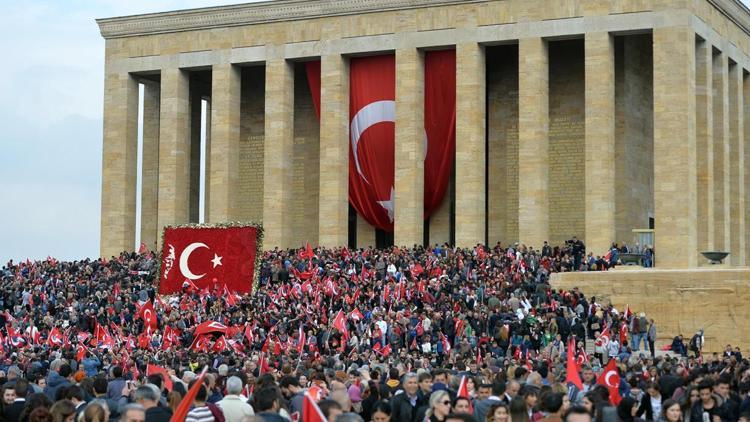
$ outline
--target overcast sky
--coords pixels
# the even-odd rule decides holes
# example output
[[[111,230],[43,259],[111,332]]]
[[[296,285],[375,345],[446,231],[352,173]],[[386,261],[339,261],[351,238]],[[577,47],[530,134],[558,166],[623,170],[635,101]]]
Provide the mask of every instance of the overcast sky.
[[[103,66],[104,43],[99,34],[95,18],[247,2],[222,0],[131,0],[127,1],[99,0],[48,0],[38,1],[0,2],[0,49],[4,57],[0,72],[0,91],[5,97],[0,103],[0,202],[0,265],[10,259],[43,258],[50,254],[63,260],[97,256],[99,248]]]

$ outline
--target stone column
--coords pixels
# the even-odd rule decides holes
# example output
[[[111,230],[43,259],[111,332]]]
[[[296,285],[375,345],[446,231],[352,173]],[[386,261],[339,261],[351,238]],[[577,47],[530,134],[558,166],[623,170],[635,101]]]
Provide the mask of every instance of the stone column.
[[[456,191],[455,234],[457,247],[470,247],[485,241],[485,192],[486,188],[485,171],[485,151],[486,69],[484,48],[476,43],[466,43],[456,45],[456,187]]]
[[[750,121],[750,76],[743,71],[742,80],[740,87],[742,98],[742,103],[738,111],[742,119],[739,121],[743,122],[740,132],[743,136],[742,143],[743,154],[740,159],[743,171],[739,176],[743,178],[740,182],[742,187],[741,194],[743,196],[745,208],[750,204],[750,191],[747,187],[750,183],[750,171],[744,169],[750,162],[750,124],[744,124],[744,121]],[[745,265],[747,265],[747,261],[750,256],[750,213],[746,212],[741,212],[741,217],[744,224],[744,229],[742,233],[745,248],[742,252],[745,257]]]
[[[548,148],[549,112],[549,65],[547,43],[541,38],[526,38],[519,41],[519,150],[518,154],[519,172],[519,239],[521,243],[539,249],[549,237],[549,204],[548,181],[549,161]]]
[[[691,268],[697,265],[697,222],[695,109],[695,35],[689,27],[667,27],[653,29],[654,103],[654,191],[655,213],[655,255],[656,265],[661,268]]]
[[[160,119],[160,87],[157,82],[149,81],[144,82],[142,141],[141,203],[141,219],[140,236],[141,242],[147,245],[152,250],[156,250],[158,240],[161,236],[158,226],[158,199],[159,177],[159,141]]]
[[[263,222],[264,230],[264,247],[270,249],[277,247],[289,247],[291,236],[292,152],[293,142],[294,100],[294,76],[293,65],[282,58],[266,61],[264,168]]]
[[[585,34],[585,215],[585,241],[588,250],[598,255],[604,255],[616,237],[615,224],[615,76],[613,39],[607,32]]]
[[[349,69],[347,60],[339,55],[327,55],[321,57],[321,99],[320,138],[319,239],[320,245],[330,247],[347,245],[348,240],[348,181],[349,149]]]
[[[727,157],[729,145],[728,109],[727,58],[723,53],[716,51],[713,57],[713,177],[714,237],[714,249],[723,251],[729,249],[729,234],[727,226],[729,222],[728,199],[729,167]]]
[[[210,171],[207,169],[211,198],[208,204],[208,216],[206,220],[212,223],[233,221],[238,215],[236,204],[238,193],[239,166],[240,118],[241,81],[239,69],[229,63],[213,65],[212,75],[210,132],[211,140],[207,163],[211,162]]]
[[[704,40],[698,40],[696,46],[696,122],[697,176],[697,252],[714,250],[714,244],[713,161],[713,101],[712,48],[711,44]],[[698,263],[708,263],[702,256],[698,256]]]
[[[424,156],[425,152],[424,105],[424,56],[415,48],[396,50],[396,82],[395,165],[394,245],[410,247],[423,244],[424,217]]]
[[[161,70],[161,93],[160,116],[159,145],[159,191],[158,214],[158,230],[161,231],[166,225],[174,225],[185,224],[189,222],[190,157],[191,150],[189,89],[189,78],[187,73],[175,68]],[[161,236],[157,241],[161,243]]]
[[[132,251],[135,246],[136,192],[138,114],[138,84],[128,73],[107,73],[105,77],[104,100],[104,115],[102,166],[102,189],[100,251],[102,257],[116,256],[122,251]]]
[[[728,118],[729,122],[730,151],[728,157],[730,169],[729,189],[728,193],[730,205],[730,261],[733,266],[744,266],[746,261],[745,250],[745,240],[743,234],[745,230],[744,216],[745,212],[744,183],[744,153],[743,90],[743,70],[741,65],[732,62],[729,68],[728,80],[729,100]]]

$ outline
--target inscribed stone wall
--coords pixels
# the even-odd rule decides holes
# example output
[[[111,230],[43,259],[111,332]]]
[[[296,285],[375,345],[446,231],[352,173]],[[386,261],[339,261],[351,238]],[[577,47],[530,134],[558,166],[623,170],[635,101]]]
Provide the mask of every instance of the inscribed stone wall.
[[[561,244],[573,236],[584,237],[585,193],[584,185],[585,167],[585,137],[584,70],[584,47],[583,40],[549,42],[549,177],[549,244]],[[542,245],[530,245],[538,248]]]
[[[263,209],[264,139],[264,90],[265,68],[260,66],[246,68],[242,69],[241,126],[240,131],[239,164],[240,174],[238,186],[238,198],[237,203],[239,219],[243,221],[262,222]]]
[[[488,227],[488,244],[493,245],[499,241],[506,245],[518,241],[518,45],[506,45],[487,49],[488,145]]]
[[[616,242],[632,244],[634,240],[632,230],[649,228],[649,216],[654,216],[653,189],[653,88],[651,35],[635,35],[617,38],[615,56],[615,108],[616,112],[615,171],[615,200]]]
[[[304,67],[302,63],[295,65],[294,122],[293,162],[292,189],[293,206],[292,213],[292,245],[301,244],[308,242],[313,245],[318,243],[318,209],[319,187],[319,146],[320,136],[319,123],[315,110]]]

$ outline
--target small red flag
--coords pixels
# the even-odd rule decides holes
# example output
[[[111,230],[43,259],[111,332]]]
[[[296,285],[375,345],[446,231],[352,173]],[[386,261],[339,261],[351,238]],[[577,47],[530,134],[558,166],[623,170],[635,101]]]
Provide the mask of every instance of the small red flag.
[[[315,399],[311,395],[309,392],[305,392],[304,394],[302,414],[302,422],[327,422],[326,418],[317,404]]]
[[[168,373],[167,370],[162,367],[155,365],[149,363],[147,366],[146,373],[147,376],[154,374],[161,374],[164,380],[164,384],[168,391],[172,391],[173,385],[171,378]]]
[[[620,402],[622,398],[619,393],[620,377],[615,360],[611,359],[597,380],[597,383],[606,387],[609,391],[609,395],[610,401],[613,405],[617,406]]]
[[[581,391],[583,391],[583,386],[582,382],[580,378],[578,366],[576,363],[575,352],[575,341],[571,338],[568,342],[567,357],[566,378],[566,382],[574,385]]]

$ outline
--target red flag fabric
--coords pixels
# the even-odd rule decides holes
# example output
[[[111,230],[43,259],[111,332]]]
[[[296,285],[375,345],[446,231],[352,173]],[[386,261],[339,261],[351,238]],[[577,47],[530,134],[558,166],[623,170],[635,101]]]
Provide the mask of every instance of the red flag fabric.
[[[457,394],[457,397],[461,397],[466,398],[469,402],[469,413],[473,413],[473,407],[471,398],[468,389],[467,377],[464,375],[461,380]]]
[[[318,406],[315,399],[311,395],[309,392],[305,392],[304,394],[302,414],[302,422],[328,422],[321,410]]]
[[[350,318],[354,320],[355,321],[360,321],[364,319],[364,315],[356,308],[350,313]]]
[[[80,343],[77,347],[76,359],[80,362],[85,356],[88,349],[87,349],[85,345],[81,344]]]
[[[318,60],[305,62],[305,67],[307,78],[309,88],[312,94],[312,98],[317,117],[320,120],[320,102],[321,80],[321,60]]]
[[[54,327],[50,332],[48,338],[48,344],[52,347],[59,347],[63,346],[64,343],[62,335],[57,327]]]
[[[336,316],[333,322],[333,327],[340,331],[345,339],[349,338],[348,331],[346,325],[346,317],[341,309]]]
[[[443,202],[452,170],[455,153],[456,89],[456,61],[455,50],[444,50],[440,51],[426,51],[424,57],[424,107],[425,133],[427,138],[426,153],[424,165],[424,218],[428,218]]]
[[[140,318],[144,320],[144,329],[148,329],[149,326],[152,330],[157,328],[157,319],[155,310],[151,301],[149,299],[139,310],[138,314]]]
[[[616,406],[619,404],[622,398],[619,393],[620,377],[615,360],[611,359],[602,372],[597,380],[597,383],[606,387],[609,391],[610,402]]]
[[[197,326],[194,332],[194,336],[215,332],[218,332],[223,334],[227,334],[228,327],[218,322],[214,321],[207,321]]]
[[[213,352],[220,353],[225,350],[227,349],[227,344],[225,336],[222,335],[222,336],[217,339],[211,349]]]
[[[304,347],[306,343],[306,335],[304,329],[302,325],[300,325],[298,330],[297,349],[298,354],[302,354],[304,350]]]
[[[258,240],[258,228],[250,226],[244,227],[209,228],[199,227],[167,227],[164,231],[159,293],[164,294],[178,293],[187,279],[201,289],[213,288],[215,281],[227,285],[229,290],[234,292],[251,293],[254,278],[255,260],[260,246]]]
[[[596,339],[594,343],[598,346],[606,346],[609,344],[610,338],[610,330],[608,325],[604,329]]]
[[[173,383],[171,378],[168,373],[167,370],[162,367],[155,365],[149,363],[147,366],[146,373],[147,376],[154,374],[161,374],[164,380],[164,384],[168,391],[172,391],[173,387]]]
[[[208,352],[210,340],[208,336],[204,335],[199,335],[195,337],[193,342],[189,348],[194,351],[199,351]]]
[[[567,355],[566,378],[566,383],[572,384],[576,386],[580,391],[583,391],[583,385],[579,374],[579,370],[578,366],[576,362],[575,351],[575,341],[571,338],[568,342]]]
[[[169,422],[181,422],[185,420],[187,415],[194,400],[203,382],[207,368],[207,365],[200,374],[198,378],[190,389],[182,399],[178,407],[173,414]]]
[[[394,153],[396,105],[395,100],[395,55],[380,55],[376,56],[354,58],[350,59],[350,114],[349,199],[358,214],[375,227],[389,232],[393,232],[394,204]]]

